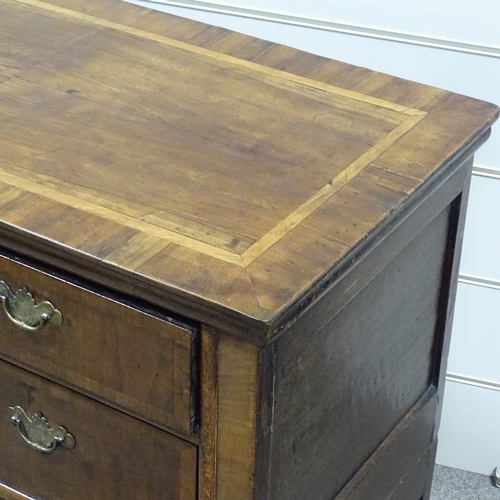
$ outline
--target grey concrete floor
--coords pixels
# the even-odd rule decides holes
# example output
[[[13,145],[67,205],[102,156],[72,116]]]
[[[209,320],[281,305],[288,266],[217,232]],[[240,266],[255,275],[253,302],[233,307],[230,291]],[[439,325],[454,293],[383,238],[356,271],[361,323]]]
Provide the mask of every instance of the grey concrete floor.
[[[495,487],[491,478],[485,475],[477,474],[447,467],[436,465],[433,479],[431,500],[500,500],[500,488]]]

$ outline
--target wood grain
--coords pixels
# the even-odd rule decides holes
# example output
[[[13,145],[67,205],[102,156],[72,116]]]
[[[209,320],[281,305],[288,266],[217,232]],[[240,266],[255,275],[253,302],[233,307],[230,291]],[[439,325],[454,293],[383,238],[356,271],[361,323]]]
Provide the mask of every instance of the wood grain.
[[[0,237],[6,258],[0,259],[0,270],[14,286],[28,285],[38,300],[51,299],[63,312],[62,336],[52,326],[31,337],[4,325],[0,345],[1,362],[2,401],[45,411],[50,420],[66,424],[79,443],[73,453],[55,452],[50,463],[9,438],[12,426],[0,427],[0,442],[9,452],[0,457],[1,480],[15,488],[0,487],[0,494],[11,500],[25,500],[16,490],[26,491],[35,498],[127,498],[227,500],[388,499],[422,500],[428,495],[444,369],[461,232],[472,154],[487,138],[499,108],[483,102],[217,28],[113,0],[4,0],[0,5]]]
[[[404,491],[407,499],[419,500],[423,496],[426,485],[426,480],[429,475],[429,464],[425,462],[425,468],[415,480],[415,484],[411,484],[411,475],[414,469],[428,452],[432,445],[432,431],[437,402],[436,389],[431,387],[420,399],[384,441],[380,445],[370,459],[366,461],[356,474],[335,498],[335,500],[363,500],[370,497],[387,499],[394,498],[400,498],[396,492]],[[401,487],[401,483],[406,483],[406,487]]]
[[[197,317],[236,335],[246,330],[279,331],[288,310],[298,307],[325,276],[360,244],[367,244],[386,223],[467,146],[472,152],[498,114],[496,106],[234,33],[113,0],[7,0],[0,5],[0,21],[4,43],[17,50],[3,51],[0,60],[1,131],[4,140],[0,156],[0,208],[2,228],[12,243],[21,230],[28,233],[22,251],[34,257],[34,247],[57,253],[57,248],[72,248],[62,266],[118,290],[122,285],[110,275],[109,264],[129,276],[131,290],[145,300],[168,295],[172,311]],[[81,220],[85,223],[85,232],[74,234]],[[300,279],[294,279],[300,261]],[[36,36],[40,44],[27,43]]]
[[[309,336],[295,328],[278,339],[271,465],[272,475],[271,498],[297,500],[310,496],[319,500],[335,498],[361,465],[374,454],[378,446],[404,418],[426,391],[436,392],[432,385],[435,367],[435,347],[441,342],[443,309],[440,303],[441,287],[447,282],[443,257],[448,244],[452,245],[454,240],[448,232],[448,220],[457,215],[446,208],[387,265],[362,289],[356,286],[357,294],[348,302],[343,298],[344,306],[321,330],[314,330]],[[426,419],[427,438],[421,438],[422,449],[410,448],[413,455],[407,460],[413,464],[431,444],[433,433]],[[358,497],[365,498],[370,489],[367,482],[366,491]],[[434,421],[434,407],[427,412]],[[390,489],[379,497],[384,499],[391,493]]]
[[[33,172],[38,181],[14,175],[12,165],[0,179],[16,186],[85,211],[108,218],[133,229],[141,230],[150,235],[163,237],[170,241],[239,265],[244,265],[243,261],[232,254],[234,250],[227,251],[228,246],[233,249],[242,241],[239,235],[227,235],[223,242],[227,249],[217,248],[217,238],[214,238],[214,224],[209,224],[212,246],[201,240],[208,240],[202,233],[207,230],[202,226],[196,229],[196,224],[185,217],[176,221],[175,214],[158,211],[154,214],[149,214],[145,208],[138,207],[132,213],[130,200],[125,208],[121,207],[119,200],[110,207],[109,199],[103,200],[96,194],[63,181],[60,176],[55,179],[42,173]],[[251,63],[245,63],[266,73],[261,76],[261,82],[307,96],[328,105],[332,105],[330,97],[325,98],[325,92],[313,92],[315,88],[335,94],[335,109],[364,114],[377,119],[379,125],[383,119],[398,125],[404,118],[399,115],[426,116],[416,110],[396,105],[390,102],[371,98],[328,85],[321,84]],[[265,240],[252,248],[250,254],[254,257],[247,256],[246,260],[253,260],[263,251],[277,240],[287,224],[287,220],[272,232],[273,237],[271,243],[269,233]],[[308,214],[304,207],[309,207],[309,211],[318,205],[318,200],[325,199],[322,192],[326,189],[321,190],[287,218],[298,222]],[[346,177],[344,183],[356,174],[355,170],[363,167],[364,158],[368,155],[364,155],[352,166],[347,168],[342,178]],[[409,122],[405,121],[405,125],[389,134],[391,143],[405,132]],[[213,56],[213,52],[183,44],[182,49],[199,52]],[[227,56],[227,61],[240,66],[244,63],[241,60]],[[378,156],[381,143],[377,143],[377,147],[371,150],[369,156]],[[331,195],[343,185],[336,182],[336,188],[332,191],[327,183],[326,190]],[[54,10],[43,2],[28,2],[31,4]],[[54,7],[56,12],[71,15],[71,11]],[[389,143],[389,136],[380,141],[385,144]],[[297,83],[307,86],[305,92]],[[296,115],[305,116],[304,109]],[[248,88],[246,94],[256,94]],[[273,78],[265,81],[269,73]],[[362,125],[358,118],[357,129]],[[233,83],[231,90],[235,94],[235,87]],[[266,122],[266,116],[261,116],[262,121]],[[112,22],[109,26],[118,29]],[[216,62],[220,64],[220,56]],[[239,243],[230,244],[234,240]],[[173,216],[174,220],[167,220]],[[82,16],[87,20],[88,16]]]
[[[201,383],[201,435],[199,481],[199,500],[217,500],[217,456],[218,408],[218,337],[216,332],[208,329],[203,329],[202,334]]]
[[[438,392],[438,404],[435,417],[436,423],[434,430],[435,448],[437,447],[438,434],[441,417],[447,369],[447,363],[451,340],[453,320],[456,300],[461,251],[463,241],[466,217],[466,209],[468,204],[473,163],[474,159],[470,158],[468,162],[469,167],[468,174],[465,178],[461,195],[456,198],[452,207],[456,214],[454,224],[450,228],[450,232],[454,237],[454,244],[449,244],[447,259],[448,263],[447,276],[447,283],[443,286],[441,299],[442,315],[440,328],[443,333],[440,342],[436,345],[434,375],[434,384]],[[429,500],[431,484],[429,484],[425,500]]]
[[[420,114],[420,111],[403,106],[396,103],[365,95],[339,87],[322,83],[268,67],[211,50],[198,46],[195,39],[191,39],[189,44],[178,41],[174,39],[161,36],[104,19],[91,16],[70,9],[62,8],[48,2],[37,0],[4,0],[12,5],[21,4],[45,10],[53,14],[58,14],[63,17],[86,22],[101,27],[112,29],[154,41],[163,44],[199,54],[222,62],[222,61],[245,67],[264,74],[273,76],[277,79],[282,79],[284,83],[288,81],[299,83],[329,92],[333,92],[339,95],[355,100],[408,114]],[[293,87],[295,90],[301,92],[300,88]],[[352,103],[348,108],[352,109]]]
[[[195,446],[158,429],[1,361],[0,366],[0,376],[2,385],[1,406],[18,405],[30,414],[42,411],[52,426],[64,425],[75,437],[77,444],[73,450],[58,449],[49,455],[37,452],[26,444],[14,426],[5,417],[0,428],[0,440],[3,452],[0,457],[1,478],[12,488],[27,493],[35,498],[44,499],[54,498],[63,499],[113,498],[130,499],[196,500],[196,469],[197,451]]]
[[[10,323],[3,313],[0,355],[45,374],[72,387],[78,388],[158,423],[189,435],[192,431],[191,424],[195,409],[192,404],[193,392],[198,389],[192,386],[192,353],[194,349],[196,333],[191,327],[178,326],[116,301],[108,299],[69,283],[33,269],[0,255],[0,277],[15,291],[24,286],[33,294],[37,303],[47,299],[62,312],[63,322],[61,326],[46,325],[39,334],[29,334]]]
[[[270,231],[251,247],[242,254],[243,262],[248,266],[256,259],[310,215],[326,201],[339,191],[357,176],[368,165],[380,155],[384,151],[394,144],[397,140],[425,117],[426,113],[420,113],[408,118],[394,130],[390,133],[373,148],[369,151],[361,156],[344,170],[335,177],[325,186]]]
[[[401,482],[387,500],[412,500],[416,499],[421,500],[430,500],[429,492],[422,489],[422,485],[426,485],[429,480],[428,472],[430,467],[434,466],[435,454],[430,450],[422,456],[420,460],[406,477]],[[420,494],[424,491],[424,495]]]
[[[258,351],[256,347],[250,344],[243,344],[231,337],[221,336],[219,341],[218,402],[217,459],[217,500],[253,500],[255,488],[255,446],[256,436],[258,381]]]
[[[420,500],[424,493],[429,476],[430,468],[427,461],[429,450],[432,446],[432,432],[437,400],[435,388],[430,388],[392,432],[380,445],[377,450],[335,498],[335,500],[363,500],[368,498]],[[418,471],[417,478],[412,476]]]

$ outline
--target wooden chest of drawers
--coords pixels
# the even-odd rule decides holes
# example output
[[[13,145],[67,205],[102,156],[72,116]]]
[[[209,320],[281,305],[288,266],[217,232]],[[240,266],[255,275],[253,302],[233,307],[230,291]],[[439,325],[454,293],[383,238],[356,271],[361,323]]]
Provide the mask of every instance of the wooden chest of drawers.
[[[422,500],[429,494],[472,154],[486,139],[499,110],[490,104],[112,0],[2,0],[0,4],[0,292],[3,308],[0,333],[0,447],[0,497],[5,499],[274,500]]]

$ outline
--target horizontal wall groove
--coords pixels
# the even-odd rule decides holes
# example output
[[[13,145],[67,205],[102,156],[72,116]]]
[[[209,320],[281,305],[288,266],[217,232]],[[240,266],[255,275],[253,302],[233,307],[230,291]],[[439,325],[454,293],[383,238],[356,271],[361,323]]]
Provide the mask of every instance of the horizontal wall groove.
[[[493,169],[486,167],[474,166],[472,171],[473,175],[477,176],[490,178],[500,180],[500,170]]]
[[[153,3],[204,11],[284,24],[335,32],[352,35],[416,45],[496,58],[500,58],[500,48],[492,46],[466,43],[455,40],[436,38],[401,32],[377,29],[358,25],[341,23],[313,18],[285,14],[276,12],[232,6],[198,0],[140,0],[136,3],[144,5]]]
[[[500,383],[486,380],[473,377],[468,377],[457,374],[452,373],[448,373],[446,377],[447,381],[458,383],[495,391],[500,391]]]
[[[458,280],[459,283],[462,283],[477,286],[494,289],[500,290],[500,280],[492,280],[484,278],[468,275],[460,274]]]

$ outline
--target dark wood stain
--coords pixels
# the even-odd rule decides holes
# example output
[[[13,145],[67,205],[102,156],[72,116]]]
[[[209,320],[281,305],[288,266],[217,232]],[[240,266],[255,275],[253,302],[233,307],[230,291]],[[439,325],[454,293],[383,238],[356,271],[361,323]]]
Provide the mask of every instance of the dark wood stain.
[[[360,463],[364,463],[416,403],[433,382],[431,377],[434,346],[440,333],[436,332],[439,309],[439,293],[443,271],[443,258],[448,238],[447,225],[449,214],[447,209],[427,227],[323,328],[312,336],[303,337],[290,349],[288,335],[283,335],[278,342],[274,410],[274,441],[271,465],[274,482],[273,498],[301,499],[310,494],[319,500],[333,498],[353,475]],[[428,436],[429,446],[432,439],[432,431]],[[320,461],[316,458],[329,456]]]
[[[196,339],[193,331],[150,316],[130,307],[89,292],[9,259],[0,256],[1,275],[14,291],[27,284],[38,302],[49,299],[63,314],[63,323],[59,326],[46,325],[39,335],[30,335],[4,320],[2,328],[1,356],[35,370],[73,387],[77,387],[181,432],[190,434],[193,411],[192,396],[191,361]],[[144,343],[144,332],[148,332],[148,341]]]
[[[17,368],[2,361],[0,365],[1,388],[0,403],[3,410],[12,405],[18,405],[31,415],[42,409],[51,426],[64,425],[75,437],[77,444],[74,450],[59,448],[48,456],[29,448],[14,426],[4,417],[0,430],[0,440],[3,452],[0,457],[0,466],[2,481],[11,487],[27,493],[35,498],[70,498],[75,500],[94,498],[196,500],[196,447],[144,423]],[[28,395],[27,387],[35,389],[35,400]]]
[[[28,412],[43,411],[53,425],[65,424],[77,439],[77,448],[43,456],[28,448],[6,418],[0,425],[0,496],[6,500],[52,499],[296,500],[429,500],[472,158],[487,137],[499,112],[497,106],[470,98],[116,0],[3,0],[0,4],[0,276],[15,289],[26,285],[37,301],[50,300],[63,312],[64,324],[30,335],[2,321],[0,340],[0,404],[25,406]]]

